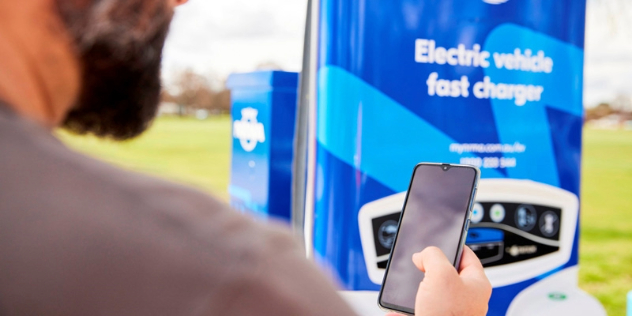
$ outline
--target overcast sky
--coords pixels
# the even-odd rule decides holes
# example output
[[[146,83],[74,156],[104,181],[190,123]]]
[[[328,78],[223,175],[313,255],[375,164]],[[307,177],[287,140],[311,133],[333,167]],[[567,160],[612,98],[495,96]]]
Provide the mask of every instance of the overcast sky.
[[[188,4],[178,7],[165,48],[163,63],[163,73],[168,84],[178,71],[189,68],[210,77],[222,79],[232,72],[242,72],[254,70],[258,65],[265,63],[274,63],[289,71],[300,71],[302,54],[303,36],[307,0],[190,0]],[[589,0],[588,4],[585,57],[585,104],[590,106],[602,101],[609,101],[619,94],[632,95],[632,4],[625,0]]]

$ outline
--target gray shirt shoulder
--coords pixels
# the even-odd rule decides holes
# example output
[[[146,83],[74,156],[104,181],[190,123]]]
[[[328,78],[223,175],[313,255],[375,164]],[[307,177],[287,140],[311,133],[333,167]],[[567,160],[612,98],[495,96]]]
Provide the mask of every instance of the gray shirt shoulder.
[[[186,187],[119,169],[69,150],[47,131],[5,110],[0,110],[0,314],[9,315],[275,315],[349,315],[353,314],[335,292],[334,288],[312,263],[304,259],[301,248],[285,229],[262,224],[245,217],[208,195]]]

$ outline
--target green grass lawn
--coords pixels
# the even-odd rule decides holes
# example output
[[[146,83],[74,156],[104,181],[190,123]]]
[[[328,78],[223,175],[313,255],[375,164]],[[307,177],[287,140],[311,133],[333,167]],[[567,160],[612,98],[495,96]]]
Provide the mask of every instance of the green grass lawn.
[[[626,293],[632,289],[632,131],[609,131],[587,130],[584,136],[584,148],[582,190],[582,232],[580,250],[580,287],[597,297],[604,304],[610,316],[625,315],[626,301]]]
[[[212,117],[203,121],[190,118],[168,117],[159,118],[149,130],[139,138],[124,142],[116,142],[108,140],[102,140],[89,136],[75,136],[62,131],[58,133],[59,137],[71,147],[77,150],[130,169],[158,176],[197,187],[205,191],[210,192],[226,201],[228,197],[227,187],[229,178],[231,137],[230,132],[230,119],[226,117]]]
[[[585,134],[583,167],[582,204],[582,223],[580,285],[583,289],[595,296],[603,303],[611,316],[625,316],[626,293],[632,289],[632,132],[587,130]],[[226,116],[203,121],[177,118],[160,118],[148,132],[138,139],[122,143],[98,140],[93,137],[79,137],[60,132],[60,137],[73,148],[133,170],[152,174],[195,186],[226,200],[230,160],[230,121]]]

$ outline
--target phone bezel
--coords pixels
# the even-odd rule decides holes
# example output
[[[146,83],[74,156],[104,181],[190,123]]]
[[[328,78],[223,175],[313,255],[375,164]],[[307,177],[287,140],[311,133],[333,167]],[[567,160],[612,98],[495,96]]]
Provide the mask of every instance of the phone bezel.
[[[475,175],[470,194],[470,198],[468,208],[466,209],[462,224],[460,237],[456,255],[453,262],[453,266],[458,270],[459,268],[467,232],[466,225],[471,216],[472,209],[474,202],[478,184],[480,177],[480,171],[476,166],[467,165],[440,163],[419,163],[414,167],[405,200],[399,220],[397,233],[391,249],[391,257],[398,241],[401,224],[408,201],[408,199],[415,175],[417,171],[420,167],[429,166],[437,167],[441,168],[445,167],[452,168],[466,168],[475,170]],[[390,256],[389,258],[382,282],[378,298],[378,305],[381,309],[410,315],[414,315],[414,308],[412,309],[394,304],[390,304],[382,301],[383,288],[390,269]]]

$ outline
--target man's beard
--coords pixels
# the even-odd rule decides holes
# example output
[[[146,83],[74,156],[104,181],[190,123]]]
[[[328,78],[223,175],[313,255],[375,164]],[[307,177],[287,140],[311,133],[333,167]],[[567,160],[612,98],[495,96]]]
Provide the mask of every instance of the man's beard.
[[[122,140],[134,137],[146,130],[155,117],[160,99],[160,67],[162,51],[172,16],[172,11],[168,9],[164,0],[56,0],[57,6],[62,17],[75,42],[78,54],[81,59],[82,77],[81,89],[76,104],[68,113],[63,123],[64,127],[73,132],[81,134],[90,133],[99,136]]]

